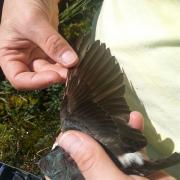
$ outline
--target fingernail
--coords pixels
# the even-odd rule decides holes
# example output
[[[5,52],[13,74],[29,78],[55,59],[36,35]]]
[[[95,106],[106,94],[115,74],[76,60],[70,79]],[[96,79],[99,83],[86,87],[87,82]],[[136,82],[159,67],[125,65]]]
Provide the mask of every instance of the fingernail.
[[[73,134],[64,134],[60,139],[59,144],[64,150],[70,154],[72,154],[77,153],[75,152],[79,150],[78,149],[82,146],[82,142],[80,138],[77,136]]]
[[[64,52],[61,57],[61,62],[65,65],[69,65],[74,64],[77,60],[77,55],[73,52],[69,50],[68,50]]]

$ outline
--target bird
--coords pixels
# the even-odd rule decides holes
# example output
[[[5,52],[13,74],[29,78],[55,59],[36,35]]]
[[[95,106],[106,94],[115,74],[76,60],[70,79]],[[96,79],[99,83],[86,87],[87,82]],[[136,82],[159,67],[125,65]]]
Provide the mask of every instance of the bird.
[[[87,134],[94,138],[104,149],[120,170],[127,174],[132,174],[146,177],[152,173],[157,171],[180,163],[180,153],[176,152],[169,156],[163,159],[151,160],[147,160],[142,153],[142,149],[146,147],[148,143],[146,138],[140,130],[132,128],[128,124],[130,109],[124,96],[126,87],[124,82],[125,74],[115,57],[111,55],[110,49],[105,47],[107,46],[98,40],[93,40],[90,34],[79,38],[75,49],[79,57],[79,61],[77,65],[69,70],[65,87],[63,101],[61,105],[60,115],[61,125],[61,131],[64,132],[70,130],[77,130]],[[52,180],[57,180],[61,179],[66,180],[84,180],[84,178],[75,162],[65,150],[58,146],[57,146],[39,161],[39,166],[43,174],[47,176]]]

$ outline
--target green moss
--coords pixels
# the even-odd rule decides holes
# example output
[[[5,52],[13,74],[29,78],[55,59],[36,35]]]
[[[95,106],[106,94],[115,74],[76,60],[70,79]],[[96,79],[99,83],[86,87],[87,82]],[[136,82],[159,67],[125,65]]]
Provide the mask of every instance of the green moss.
[[[59,119],[59,108],[62,97],[63,91],[63,86],[59,85],[55,85],[50,88],[44,90],[31,92],[19,92],[13,89],[7,81],[2,81],[0,84],[0,106],[2,110],[1,112],[0,125],[0,160],[14,166],[19,167],[32,172],[38,172],[35,162],[37,162],[40,155],[51,147],[54,140],[57,135],[60,126]]]

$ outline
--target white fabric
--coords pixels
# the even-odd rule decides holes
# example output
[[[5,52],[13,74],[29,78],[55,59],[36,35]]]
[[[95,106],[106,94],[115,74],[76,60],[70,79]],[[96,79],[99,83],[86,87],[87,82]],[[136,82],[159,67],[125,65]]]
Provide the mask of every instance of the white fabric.
[[[147,115],[151,121],[156,130],[161,136],[162,140],[168,138],[172,139],[175,145],[174,151],[180,151],[180,72],[180,0],[108,0],[104,0],[104,1],[98,21],[96,32],[96,39],[99,39],[107,44],[107,47],[110,47],[112,54],[115,55],[125,72],[129,80],[132,84],[140,100],[143,102]],[[150,133],[148,138],[151,140]]]

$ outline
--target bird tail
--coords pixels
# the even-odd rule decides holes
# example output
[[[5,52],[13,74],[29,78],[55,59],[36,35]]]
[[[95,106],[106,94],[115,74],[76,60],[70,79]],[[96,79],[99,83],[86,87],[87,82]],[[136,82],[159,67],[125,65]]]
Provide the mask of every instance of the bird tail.
[[[174,166],[178,164],[180,164],[180,153],[173,153],[172,155],[166,158],[156,160],[152,161],[145,161],[143,165],[132,164],[132,166],[125,169],[123,171],[128,174],[134,174],[143,176],[147,176],[151,174],[160,170],[168,168],[172,166]]]

